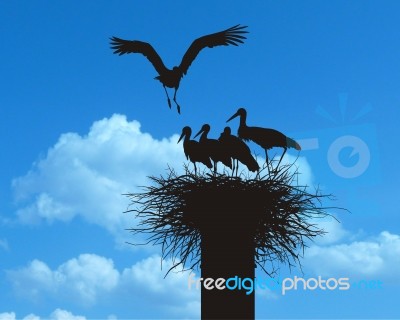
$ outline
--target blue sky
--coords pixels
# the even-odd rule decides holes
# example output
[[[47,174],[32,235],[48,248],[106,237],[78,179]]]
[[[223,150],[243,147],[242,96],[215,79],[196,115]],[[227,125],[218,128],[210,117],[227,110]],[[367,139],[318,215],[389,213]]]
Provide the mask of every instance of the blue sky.
[[[182,146],[176,143],[183,126],[188,125],[197,131],[205,121],[211,125],[211,136],[219,136],[227,120],[240,106],[248,109],[248,123],[277,129],[309,146],[310,140],[318,143],[318,148],[304,148],[298,161],[303,181],[337,197],[335,205],[349,209],[351,213],[335,212],[342,223],[320,222],[330,233],[310,246],[303,261],[304,277],[349,277],[353,280],[382,280],[382,289],[352,289],[348,291],[294,291],[284,296],[271,292],[257,292],[256,318],[392,318],[400,316],[396,295],[400,287],[400,235],[398,193],[399,170],[397,166],[400,107],[400,66],[399,1],[254,1],[250,3],[235,1],[204,1],[200,3],[148,1],[95,1],[82,2],[17,1],[0,3],[0,27],[3,46],[0,55],[0,146],[2,153],[0,162],[0,319],[51,319],[134,318],[195,318],[200,315],[199,293],[187,289],[187,274],[171,274],[165,281],[159,263],[160,248],[147,247],[133,248],[125,243],[133,238],[124,229],[135,225],[134,217],[122,213],[130,202],[120,194],[138,191],[138,186],[146,184],[148,175],[164,173],[168,164],[179,169],[184,161]],[[206,49],[201,52],[182,81],[178,95],[183,114],[168,109],[162,85],[153,79],[157,74],[147,60],[141,55],[115,56],[109,48],[109,36],[150,41],[170,68],[177,64],[192,41],[197,37],[225,29],[239,23],[249,26],[248,38],[243,46]],[[283,266],[281,276],[301,275],[300,270],[289,272]],[[297,154],[290,150],[286,161],[292,161]],[[261,155],[263,151],[252,144],[253,151]],[[239,123],[236,119],[231,125],[234,131]]]

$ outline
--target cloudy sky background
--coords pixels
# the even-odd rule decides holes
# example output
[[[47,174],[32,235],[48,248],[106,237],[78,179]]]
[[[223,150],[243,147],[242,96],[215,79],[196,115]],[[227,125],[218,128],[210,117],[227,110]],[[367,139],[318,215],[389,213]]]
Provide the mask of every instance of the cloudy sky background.
[[[171,262],[164,261],[165,269],[160,270],[160,247],[133,247],[125,243],[134,239],[125,229],[136,225],[132,215],[124,213],[130,203],[123,193],[139,191],[139,186],[149,184],[147,176],[164,174],[168,165],[180,171],[185,160],[181,144],[176,144],[182,127],[189,124],[196,132],[205,121],[211,125],[211,136],[219,136],[227,120],[241,105],[248,109],[248,123],[277,129],[302,142],[304,148],[297,163],[302,174],[301,182],[335,195],[334,205],[349,209],[351,213],[333,212],[342,223],[328,220],[319,222],[330,234],[310,245],[303,260],[303,272],[282,267],[280,277],[348,277],[355,283],[361,280],[380,280],[383,284],[381,289],[352,289],[348,291],[292,291],[284,295],[266,290],[257,292],[256,313],[258,318],[387,318],[399,316],[396,295],[400,287],[400,229],[399,224],[397,147],[400,100],[400,38],[398,16],[400,4],[394,1],[336,1],[328,4],[316,1],[297,3],[293,1],[240,3],[235,1],[205,2],[199,4],[123,1],[111,3],[106,1],[68,2],[0,2],[0,24],[3,46],[0,55],[0,146],[3,151],[0,162],[0,319],[195,318],[200,314],[200,293],[187,288],[188,273],[172,273],[164,280],[164,274]],[[152,79],[157,73],[143,56],[135,55],[118,57],[109,49],[109,36],[144,40],[153,44],[168,66],[176,65],[194,38],[239,24],[248,25],[250,33],[245,44],[238,47],[222,47],[202,51],[182,81],[178,96],[182,109],[182,116],[168,108],[162,86]],[[298,153],[289,151],[285,161],[294,161]],[[256,145],[250,145],[256,154],[264,155]],[[239,121],[233,120],[231,126],[236,130]]]

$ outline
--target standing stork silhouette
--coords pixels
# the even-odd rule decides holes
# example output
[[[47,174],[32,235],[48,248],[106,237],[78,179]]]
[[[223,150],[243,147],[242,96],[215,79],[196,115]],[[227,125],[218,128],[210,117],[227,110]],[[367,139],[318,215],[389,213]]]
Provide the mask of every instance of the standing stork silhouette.
[[[217,170],[217,163],[222,162],[226,166],[232,169],[232,162],[231,158],[229,154],[229,150],[227,150],[222,146],[221,142],[215,139],[209,139],[208,134],[210,130],[210,124],[204,124],[198,133],[193,137],[195,138],[201,134],[199,142],[207,151],[211,159],[214,163],[214,174]]]
[[[260,146],[265,150],[266,160],[268,166],[268,155],[267,150],[276,147],[282,147],[284,151],[278,163],[277,168],[279,165],[288,148],[294,148],[297,150],[301,150],[301,146],[294,140],[288,137],[282,133],[276,130],[268,128],[256,127],[250,127],[246,125],[247,111],[243,108],[239,108],[235,114],[230,117],[227,121],[228,122],[235,118],[239,116],[240,118],[240,124],[238,130],[238,137],[246,141],[251,140]]]
[[[158,73],[159,75],[154,78],[160,81],[163,85],[168,101],[169,108],[171,108],[171,102],[166,87],[175,89],[173,99],[177,107],[177,110],[180,115],[180,107],[176,99],[176,95],[179,88],[181,78],[187,73],[188,69],[199,53],[202,49],[207,47],[212,48],[216,46],[225,46],[232,45],[236,46],[241,43],[247,38],[242,34],[249,33],[244,30],[248,26],[241,26],[239,24],[223,31],[207,35],[194,40],[184,55],[179,66],[176,66],[169,70],[164,64],[161,58],[152,46],[148,43],[137,40],[125,40],[114,36],[110,38],[111,47],[114,51],[114,54],[118,54],[121,55],[131,53],[139,53],[145,56],[152,64]]]
[[[204,146],[199,143],[199,142],[194,140],[190,140],[190,138],[192,131],[189,126],[185,126],[182,130],[182,133],[178,141],[178,144],[184,137],[183,145],[184,151],[186,158],[192,162],[194,166],[195,172],[195,176],[197,173],[196,162],[200,162],[207,166],[208,168],[212,169],[212,164],[209,156],[207,150],[205,150]]]
[[[249,171],[255,172],[259,170],[260,168],[255,158],[251,154],[250,149],[244,141],[235,136],[231,134],[231,127],[225,127],[219,138],[219,140],[222,144],[225,149],[229,150],[231,156],[233,160],[233,167],[232,169],[234,173],[236,167],[236,174],[237,176],[238,170],[238,163],[239,161],[247,167]],[[235,165],[235,159],[236,161],[236,166]]]

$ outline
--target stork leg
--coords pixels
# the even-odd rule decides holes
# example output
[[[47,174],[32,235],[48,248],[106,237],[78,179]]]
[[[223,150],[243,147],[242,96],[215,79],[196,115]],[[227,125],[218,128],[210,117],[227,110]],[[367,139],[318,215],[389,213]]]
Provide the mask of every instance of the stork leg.
[[[176,104],[177,108],[178,114],[180,114],[180,107],[176,100],[176,96],[178,88],[175,88],[174,96],[173,99]]]
[[[193,165],[194,163],[195,175],[197,175],[197,171],[196,164],[194,161]]]
[[[236,159],[236,177],[238,174],[238,169],[239,163],[238,165],[239,161],[240,160]]]
[[[283,154],[282,154],[280,159],[276,168],[278,168],[281,162],[281,161],[285,154],[287,150],[286,146],[284,149],[284,150]]]
[[[267,149],[265,149],[266,161],[268,172],[269,174],[270,172],[269,163],[268,152],[267,154]]]
[[[234,176],[235,172],[235,159],[233,159],[232,164],[232,176]]]
[[[169,108],[171,109],[171,102],[166,88],[165,85],[163,85],[165,92],[167,96]]]
[[[216,175],[217,169],[217,161],[214,161],[214,175]]]

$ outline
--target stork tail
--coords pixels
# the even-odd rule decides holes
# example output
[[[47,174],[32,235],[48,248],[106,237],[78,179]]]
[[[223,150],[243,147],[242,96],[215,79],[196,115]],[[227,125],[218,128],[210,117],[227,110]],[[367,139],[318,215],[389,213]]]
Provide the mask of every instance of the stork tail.
[[[252,163],[248,165],[248,167],[249,171],[254,172],[258,171],[260,168],[257,162],[253,163]]]
[[[254,172],[258,171],[260,168],[256,160],[250,155],[248,160],[246,162],[246,166],[247,166],[249,171]]]
[[[301,150],[301,146],[294,140],[290,138],[287,137],[286,139],[287,141],[287,147],[290,148],[295,148],[297,150]]]

